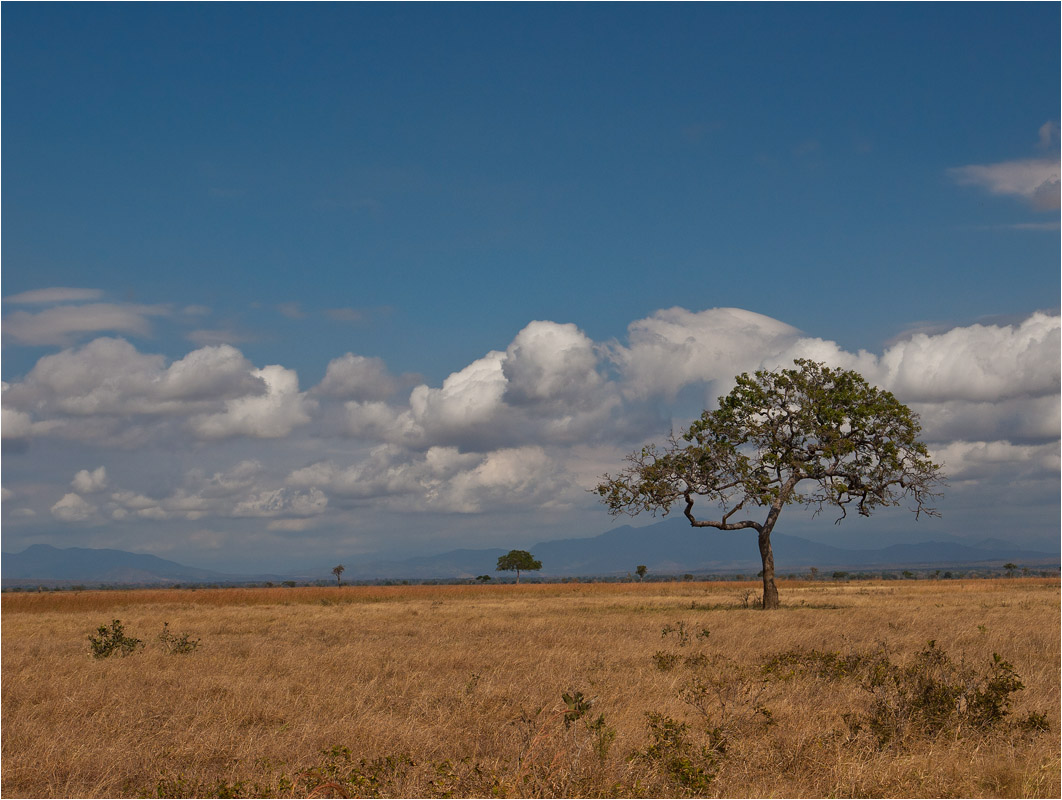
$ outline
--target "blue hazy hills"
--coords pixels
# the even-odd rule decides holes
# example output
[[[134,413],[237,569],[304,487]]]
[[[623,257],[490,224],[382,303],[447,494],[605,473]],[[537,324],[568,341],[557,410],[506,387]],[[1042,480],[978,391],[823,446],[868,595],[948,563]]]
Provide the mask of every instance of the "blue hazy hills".
[[[691,529],[685,519],[674,518],[644,527],[619,526],[594,537],[545,541],[529,549],[543,564],[542,577],[625,575],[641,563],[653,574],[714,574],[742,572],[755,574],[760,567],[755,538],[750,532],[724,532],[713,529]],[[5,586],[44,584],[118,584],[227,583],[293,579],[302,581],[330,578],[331,563],[283,574],[235,574],[188,566],[152,555],[108,549],[58,548],[38,543],[19,553],[3,553],[0,571]],[[997,567],[1008,562],[1027,567],[1058,569],[1059,553],[1022,549],[997,538],[970,544],[954,540],[895,544],[876,549],[850,549],[777,533],[771,536],[778,573],[805,571],[813,566],[823,570],[845,570],[963,567]],[[439,554],[387,560],[369,557],[335,559],[346,565],[345,580],[469,578],[494,572],[497,560],[507,549],[457,549]]]

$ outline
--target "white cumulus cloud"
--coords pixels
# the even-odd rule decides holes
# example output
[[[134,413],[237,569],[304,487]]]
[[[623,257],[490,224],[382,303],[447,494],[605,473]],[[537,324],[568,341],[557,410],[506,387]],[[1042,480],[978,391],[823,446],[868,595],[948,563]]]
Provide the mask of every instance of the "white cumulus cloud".
[[[41,358],[24,380],[11,385],[4,395],[4,402],[15,408],[36,413],[56,413],[74,415],[182,415],[212,407],[227,398],[248,394],[264,393],[267,387],[261,378],[253,374],[253,367],[233,348],[226,346],[197,350],[166,368],[164,356],[142,353],[126,340],[103,337],[76,348]]]
[[[1057,477],[1062,466],[1057,443],[1037,445],[1017,445],[1004,441],[956,441],[933,449],[934,460],[943,463],[950,482],[954,484],[991,478],[1000,474],[1006,476],[1007,482],[1016,482],[1025,478],[1050,476]]]
[[[93,518],[98,511],[97,507],[85,500],[79,495],[75,493],[67,493],[57,502],[50,509],[53,516],[58,519],[65,522],[81,522]]]
[[[1060,383],[1060,318],[1056,315],[1035,313],[1017,326],[979,325],[960,327],[935,335],[917,334],[886,349],[874,374],[868,375],[908,401],[960,400],[990,402],[1019,396],[1057,394]]]
[[[104,490],[108,486],[106,467],[102,465],[94,470],[83,469],[77,472],[71,483],[72,487],[80,494],[90,494]]]
[[[545,321],[534,321],[520,331],[509,346],[501,363],[502,373],[506,381],[504,396],[506,402],[513,405],[561,405],[569,409],[584,407],[596,401],[596,391],[606,380],[598,370],[599,359],[594,343],[573,324],[561,324]]]
[[[253,376],[264,380],[267,390],[264,395],[239,397],[226,401],[224,412],[193,417],[190,421],[190,426],[198,436],[209,439],[219,439],[237,436],[246,436],[264,438],[278,438],[288,435],[293,429],[310,421],[316,402],[299,391],[297,373],[278,365],[271,365],[252,372]]]
[[[356,355],[349,352],[343,356],[332,360],[328,364],[325,377],[312,391],[324,396],[357,401],[377,401],[386,399],[396,392],[400,381],[391,375],[382,359]]]
[[[239,436],[278,439],[310,421],[318,403],[299,390],[296,372],[277,365],[256,369],[236,348],[226,345],[202,347],[167,365],[164,356],[141,353],[125,339],[103,338],[41,358],[24,379],[4,386],[5,427],[10,424],[10,434],[23,437],[48,434],[87,441],[106,441],[116,446],[138,444],[170,434],[165,424],[149,423],[152,417],[184,423],[197,438],[221,439]]]
[[[380,513],[504,513],[507,508],[538,509],[568,508],[586,502],[585,486],[617,463],[630,447],[664,436],[726,391],[740,372],[791,366],[794,358],[808,358],[860,372],[871,382],[893,392],[922,416],[924,438],[963,482],[1001,480],[1008,470],[1046,482],[1059,441],[1062,325],[1058,314],[1037,312],[1012,325],[974,324],[907,336],[876,353],[846,351],[837,342],[808,336],[781,321],[739,309],[690,310],[672,307],[630,324],[627,341],[595,342],[575,325],[538,320],[525,326],[504,349],[492,350],[435,385],[419,384],[405,396],[393,388],[401,383],[380,360],[347,353],[331,361],[324,380],[308,392],[300,391],[296,372],[278,364],[256,369],[234,346],[197,348],[175,361],[140,351],[123,339],[103,338],[41,358],[25,378],[3,385],[3,433],[9,447],[22,453],[31,438],[78,438],[80,459],[93,446],[111,449],[132,442],[143,448],[191,447],[210,464],[231,453],[230,467],[191,472],[161,488],[122,486],[122,470],[102,456],[93,470],[72,463],[36,511],[50,510],[58,521],[137,520],[263,519],[270,530],[292,532],[350,524],[356,509]],[[28,495],[19,494],[20,504],[33,505]]]
[[[502,367],[506,355],[498,350],[490,353],[447,377],[440,388],[431,388],[426,385],[414,387],[409,399],[411,419],[415,426],[411,430],[422,433],[430,441],[444,442],[463,437],[489,426],[497,424],[497,417],[503,407],[503,398],[507,383]]]
[[[737,308],[718,308],[695,312],[676,307],[656,312],[651,317],[631,323],[628,327],[628,346],[614,345],[613,356],[623,374],[625,392],[632,397],[660,396],[670,398],[686,385],[717,380],[728,380],[737,374],[753,369],[772,354],[780,351],[801,336],[797,329],[767,316]]]

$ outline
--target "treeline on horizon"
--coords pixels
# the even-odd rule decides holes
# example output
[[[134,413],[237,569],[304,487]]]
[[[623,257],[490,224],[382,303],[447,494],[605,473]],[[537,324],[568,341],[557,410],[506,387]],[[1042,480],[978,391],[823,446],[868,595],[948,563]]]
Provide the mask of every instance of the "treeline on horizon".
[[[918,568],[847,571],[810,569],[801,573],[783,573],[779,577],[786,581],[818,582],[989,579],[1003,579],[1021,577],[1049,578],[1062,576],[1059,569],[1047,569],[1008,564],[995,567],[975,568]],[[311,580],[198,582],[105,583],[101,582],[38,581],[22,580],[2,587],[3,593],[126,590],[145,589],[199,590],[234,588],[258,588],[337,587],[335,580],[322,579]],[[710,583],[726,583],[759,582],[760,576],[746,573],[672,574],[647,574],[640,578],[633,572],[624,575],[551,577],[524,575],[522,584],[563,584],[703,582]],[[344,581],[342,586],[452,586],[516,584],[515,577],[470,578],[357,579]]]

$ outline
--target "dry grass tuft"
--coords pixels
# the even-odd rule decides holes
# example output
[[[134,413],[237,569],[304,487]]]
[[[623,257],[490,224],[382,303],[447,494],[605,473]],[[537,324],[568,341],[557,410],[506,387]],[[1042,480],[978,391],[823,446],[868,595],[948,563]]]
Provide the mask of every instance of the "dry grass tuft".
[[[1057,580],[1014,579],[989,581],[791,582],[781,585],[785,608],[771,614],[742,607],[743,583],[683,583],[294,588],[4,594],[2,794],[8,797],[224,796],[331,797],[358,796],[990,796],[1059,797],[1060,600]],[[999,653],[1025,686],[1010,693],[1004,720],[980,727],[949,706],[932,718],[914,707],[904,688],[873,686],[872,657],[884,657],[900,674],[913,669],[930,639],[950,660],[938,669],[971,697]],[[92,658],[87,637],[115,618],[145,646],[127,657]],[[871,725],[879,699],[898,722],[885,742]],[[185,634],[199,646],[183,651],[165,644]],[[765,674],[764,663],[788,664]]]

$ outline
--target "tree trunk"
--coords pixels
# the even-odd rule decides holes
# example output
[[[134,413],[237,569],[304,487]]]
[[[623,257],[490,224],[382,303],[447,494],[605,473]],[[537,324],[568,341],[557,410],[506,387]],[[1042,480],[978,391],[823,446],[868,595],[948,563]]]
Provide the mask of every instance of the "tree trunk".
[[[517,568],[516,573],[517,573],[516,584],[519,584],[520,580],[520,570],[518,569]]]
[[[775,581],[775,576],[773,554],[770,541],[770,529],[762,529],[758,535],[758,542],[762,563],[763,593],[762,606],[764,610],[776,609],[780,607],[779,595]]]

